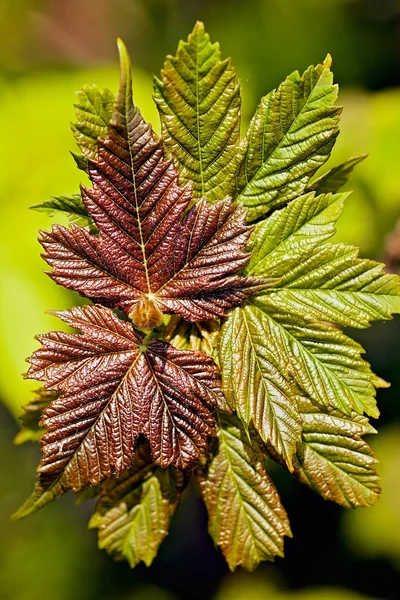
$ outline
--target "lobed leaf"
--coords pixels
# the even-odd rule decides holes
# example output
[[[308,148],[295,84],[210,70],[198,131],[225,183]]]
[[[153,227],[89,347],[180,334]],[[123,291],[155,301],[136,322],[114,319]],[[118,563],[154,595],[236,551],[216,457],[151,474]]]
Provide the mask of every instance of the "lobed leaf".
[[[331,169],[316,179],[309,183],[306,187],[306,191],[315,191],[317,195],[325,193],[337,193],[348,181],[355,166],[365,159],[368,155],[364,154],[349,159],[343,163]]]
[[[303,418],[303,442],[294,460],[295,475],[326,499],[334,501],[343,506],[351,508],[372,505],[378,500],[380,492],[380,479],[375,469],[377,462],[376,456],[368,444],[362,439],[362,435],[376,431],[368,425],[366,420],[362,421],[353,416],[347,416],[332,412],[323,412],[311,404],[308,400],[303,398],[299,403]]]
[[[277,491],[267,471],[265,458],[255,440],[250,444],[249,439],[239,420],[235,416],[219,415],[218,448],[207,469],[200,478],[203,497],[209,513],[209,531],[215,543],[220,546],[231,570],[239,566],[253,571],[262,560],[274,560],[274,556],[283,556],[283,539],[285,535],[291,536],[290,525],[285,511],[281,504]]]
[[[261,322],[267,322],[270,333],[280,361],[280,373],[294,383],[307,394],[319,405],[337,408],[347,415],[354,411],[360,413],[364,412],[376,418],[379,414],[375,401],[376,392],[375,388],[385,384],[372,373],[368,363],[361,358],[364,349],[356,342],[348,337],[340,330],[325,323],[311,323],[300,318],[279,312],[273,312],[273,308],[264,302],[263,297],[254,301],[258,309],[257,315]]]
[[[266,306],[271,306],[272,310],[290,313],[309,319],[327,321],[344,326],[363,328],[368,327],[371,321],[391,319],[393,313],[400,313],[400,280],[397,275],[385,273],[383,264],[374,261],[358,258],[358,248],[341,245],[324,244],[307,255],[296,265],[293,261],[274,287],[259,295],[259,301]],[[269,273],[268,267],[264,273]]]
[[[117,479],[113,477],[104,482],[99,489],[100,496],[89,524],[89,528],[98,528],[99,547],[105,550],[117,560],[127,560],[132,568],[142,561],[149,567],[157,554],[160,544],[168,533],[171,518],[178,506],[181,493],[186,483],[185,475],[171,468],[161,469],[152,461],[147,446],[140,446],[137,451],[132,466]]]
[[[160,113],[163,142],[168,154],[172,156],[179,170],[180,181],[193,184],[194,195],[198,197],[203,196],[214,201],[228,194],[233,195],[235,188],[236,159],[240,134],[240,115],[241,105],[240,90],[236,75],[229,59],[222,60],[218,43],[212,44],[202,22],[197,22],[187,41],[179,44],[176,56],[167,56],[161,75],[161,79],[155,78],[154,97]]]
[[[204,199],[183,215],[192,199],[189,188],[179,188],[177,181],[177,173],[172,163],[164,160],[161,142],[153,134],[132,102],[130,64],[126,48],[120,43],[121,83],[105,142],[99,141],[98,159],[89,159],[89,174],[93,188],[82,187],[83,200],[99,231],[99,236],[92,235],[84,229],[74,226],[70,230],[56,225],[51,232],[42,232],[41,242],[45,250],[44,258],[54,268],[50,275],[57,283],[74,290],[96,302],[125,310],[139,328],[150,330],[161,323],[163,313],[176,313],[191,321],[219,318],[229,308],[265,286],[265,281],[234,274],[248,261],[249,255],[243,251],[251,231],[245,224],[245,210],[229,201],[221,201],[209,208]]]
[[[367,327],[372,320],[390,319],[392,314],[400,311],[400,279],[395,275],[383,273],[384,265],[373,261],[358,258],[358,250],[344,245],[333,245],[324,243],[335,231],[335,223],[342,209],[346,194],[324,194],[314,197],[312,193],[298,198],[257,225],[251,240],[252,257],[246,268],[246,274],[271,278],[272,284],[257,295],[257,301],[270,311],[285,314],[292,314],[308,320],[327,321],[344,326]]]
[[[261,310],[254,306],[246,306],[234,309],[222,327],[219,348],[219,356],[222,372],[223,390],[228,401],[247,428],[252,423],[265,443],[272,446],[287,464],[289,470],[293,470],[292,459],[298,444],[301,440],[302,422],[297,406],[294,387],[285,375],[287,368],[285,363],[289,360],[286,350],[279,336],[274,335],[274,323],[264,316]]]
[[[275,211],[270,217],[257,224],[251,238],[249,246],[252,253],[251,258],[246,268],[246,273],[256,275],[267,273],[272,278],[283,278],[294,267],[302,268],[304,259],[310,255],[314,249],[333,235],[336,230],[336,222],[341,213],[348,194],[326,194],[316,197],[313,192],[292,200],[284,209]]]
[[[311,178],[328,159],[338,133],[338,126],[341,109],[334,106],[337,99],[337,86],[333,84],[333,76],[330,70],[331,60],[329,54],[324,63],[310,68],[301,76],[296,72],[292,73],[280,86],[262,99],[250,124],[248,132],[242,144],[241,153],[241,163],[238,179],[238,199],[249,209],[248,218],[252,221],[266,215],[270,209],[283,204],[302,194]]]
[[[39,482],[36,494],[20,512],[18,516],[23,516],[70,488],[77,492],[90,483],[95,486],[108,477],[120,474],[130,466],[139,436],[144,435],[148,440],[154,462],[165,468],[172,464],[181,469],[189,468],[203,457],[207,450],[209,437],[214,435],[214,419],[209,407],[216,406],[227,408],[221,390],[217,368],[213,360],[203,353],[178,350],[166,343],[157,340],[147,341],[128,322],[122,321],[110,310],[99,306],[87,306],[58,313],[61,319],[83,333],[77,334],[54,332],[39,337],[43,347],[34,352],[30,360],[29,378],[44,381],[47,389],[60,393],[60,397],[52,402],[44,412],[41,425],[48,429],[42,438],[42,458],[38,468]]]

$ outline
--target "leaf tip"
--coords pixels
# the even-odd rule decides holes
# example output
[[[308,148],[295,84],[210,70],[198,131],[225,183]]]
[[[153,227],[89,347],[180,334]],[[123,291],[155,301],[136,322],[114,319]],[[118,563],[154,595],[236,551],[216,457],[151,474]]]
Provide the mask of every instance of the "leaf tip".
[[[332,57],[330,53],[327,53],[327,54],[322,64],[325,68],[330,69],[332,65]]]
[[[197,20],[194,26],[193,30],[193,34],[202,35],[205,33],[205,26],[203,21]]]
[[[120,86],[123,91],[130,85],[131,77],[131,63],[130,56],[128,52],[127,48],[121,38],[117,38],[117,45],[119,54],[120,66]]]

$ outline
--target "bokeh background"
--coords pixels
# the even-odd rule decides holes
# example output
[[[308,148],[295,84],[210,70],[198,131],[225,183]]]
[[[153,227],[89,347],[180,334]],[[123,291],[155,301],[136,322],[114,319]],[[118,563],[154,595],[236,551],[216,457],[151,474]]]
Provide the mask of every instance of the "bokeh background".
[[[49,227],[50,219],[27,208],[53,195],[74,193],[82,177],[68,153],[74,146],[68,123],[73,116],[74,91],[89,82],[116,89],[118,72],[115,39],[121,35],[130,49],[134,65],[134,96],[145,117],[158,127],[156,111],[152,103],[152,73],[158,72],[165,54],[174,52],[179,38],[186,37],[197,19],[204,20],[213,40],[219,39],[224,53],[233,57],[244,91],[244,116],[247,121],[260,98],[291,72],[321,61],[330,51],[344,106],[342,129],[330,165],[367,151],[370,157],[357,168],[350,185],[354,190],[338,228],[337,239],[360,246],[364,256],[389,259],[391,270],[399,267],[400,233],[393,235],[400,212],[400,5],[399,0],[129,0],[0,0],[0,254],[1,258],[0,373],[0,597],[4,600],[179,600],[335,600],[400,599],[400,319],[353,333],[364,345],[377,373],[393,383],[391,389],[379,391],[381,413],[379,438],[371,440],[381,460],[384,492],[375,508],[349,512],[328,503],[278,470],[275,477],[292,524],[295,539],[286,541],[286,558],[260,567],[252,575],[240,570],[231,575],[207,534],[205,510],[193,491],[186,494],[168,537],[151,569],[116,564],[97,548],[95,532],[85,530],[91,506],[76,506],[68,495],[26,521],[15,523],[8,518],[32,489],[39,450],[34,444],[13,445],[22,405],[29,400],[32,386],[21,378],[26,358],[36,346],[33,335],[59,326],[44,310],[68,308],[77,298],[56,286],[44,274],[36,232],[39,227]]]

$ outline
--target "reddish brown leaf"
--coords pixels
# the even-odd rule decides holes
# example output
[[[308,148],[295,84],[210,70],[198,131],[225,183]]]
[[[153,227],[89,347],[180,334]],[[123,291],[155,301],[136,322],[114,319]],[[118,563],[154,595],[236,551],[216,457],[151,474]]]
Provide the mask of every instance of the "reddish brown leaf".
[[[89,174],[93,188],[82,187],[83,200],[99,231],[98,237],[77,226],[70,229],[56,225],[51,232],[42,232],[41,242],[45,250],[45,260],[54,268],[50,275],[56,282],[102,304],[124,310],[139,327],[149,330],[161,323],[162,313],[176,313],[191,321],[217,318],[266,284],[260,279],[234,275],[248,260],[249,255],[243,251],[251,230],[245,223],[245,210],[227,199],[209,207],[203,199],[186,212],[193,197],[189,187],[179,188],[177,171],[171,162],[165,160],[161,143],[132,102],[130,64],[125,48],[121,46],[121,83],[107,135],[104,141],[99,141],[97,160],[89,159]]]
[[[207,447],[208,437],[214,434],[214,418],[210,411],[209,406],[225,406],[216,365],[211,358],[202,353],[179,350],[167,343],[156,340],[148,343],[128,322],[122,321],[110,310],[99,306],[86,306],[59,313],[60,318],[83,333],[73,334],[54,332],[38,337],[43,346],[34,352],[30,360],[29,378],[44,381],[47,389],[59,392],[60,396],[45,410],[41,424],[48,429],[42,438],[43,457],[37,471],[48,480],[58,481],[64,491],[71,488],[77,491],[89,483],[96,485],[105,478],[119,473],[130,466],[138,437],[142,434],[148,439],[154,461],[164,468],[172,464],[184,470],[201,458]]]

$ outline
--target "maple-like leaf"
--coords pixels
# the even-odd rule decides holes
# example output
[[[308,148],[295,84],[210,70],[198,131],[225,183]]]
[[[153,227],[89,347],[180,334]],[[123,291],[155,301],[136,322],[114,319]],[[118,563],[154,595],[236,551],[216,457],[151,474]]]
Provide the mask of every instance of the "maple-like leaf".
[[[180,181],[193,184],[194,194],[199,197],[204,196],[214,201],[228,194],[234,194],[236,186],[235,176],[237,168],[236,160],[240,133],[240,116],[241,102],[239,85],[233,68],[229,59],[222,60],[218,43],[212,44],[202,22],[197,22],[187,41],[179,44],[176,56],[167,56],[161,75],[161,79],[155,78],[155,99],[160,115],[164,145],[178,166]]]
[[[333,76],[330,69],[331,59],[329,55],[322,64],[310,67],[301,76],[297,71],[291,74],[278,88],[262,98],[241,147],[241,161],[238,179],[238,200],[249,208],[249,220],[254,220],[268,213],[271,208],[281,205],[303,193],[310,179],[329,157],[337,136],[341,109],[334,105],[337,98],[337,86],[333,84]]]
[[[45,259],[54,268],[50,275],[56,282],[95,301],[127,312],[137,326],[149,330],[161,323],[163,313],[177,313],[191,321],[216,318],[266,284],[255,278],[245,278],[235,274],[248,261],[249,255],[243,250],[251,231],[245,224],[245,209],[225,199],[208,208],[205,199],[199,202],[183,215],[191,201],[191,189],[178,187],[176,167],[164,159],[161,142],[156,138],[132,102],[130,64],[125,47],[120,43],[121,65],[121,83],[111,122],[104,142],[98,142],[98,159],[89,159],[88,173],[94,187],[82,187],[83,200],[99,231],[98,237],[81,228],[54,226],[51,232],[42,232],[41,242],[45,250]]]
[[[99,306],[87,306],[58,313],[58,317],[83,333],[77,334],[54,332],[38,337],[43,347],[34,352],[30,359],[29,378],[44,381],[47,389],[61,393],[60,397],[52,402],[44,412],[41,423],[47,430],[41,441],[43,455],[38,470],[41,478],[33,505],[28,501],[29,512],[68,489],[79,490],[90,483],[96,485],[107,477],[120,473],[130,466],[137,441],[141,433],[148,439],[153,459],[156,463],[165,468],[172,464],[181,469],[189,468],[204,455],[208,446],[208,438],[214,434],[214,419],[209,407],[216,406],[227,409],[220,387],[219,375],[214,361],[203,353],[178,350],[166,342],[156,340],[148,342],[128,322],[122,321],[110,310]]]
[[[256,440],[251,441],[237,417],[219,414],[218,449],[207,467],[199,477],[204,500],[209,514],[209,531],[215,543],[220,546],[231,570],[239,566],[253,571],[262,560],[274,560],[274,556],[283,556],[284,535],[291,536],[290,525],[285,511],[280,501],[276,488],[267,471],[265,458]]]
[[[372,319],[390,319],[392,312],[400,312],[400,286],[398,277],[383,272],[383,265],[358,258],[356,250],[342,245],[333,246],[324,242],[335,232],[335,223],[342,209],[346,194],[323,194],[319,196],[310,193],[296,199],[257,225],[251,240],[252,258],[244,270],[249,274],[275,278],[275,283],[250,299],[250,306],[235,308],[224,323],[219,344],[219,361],[221,365],[224,391],[228,400],[246,426],[252,422],[264,441],[292,471],[294,455],[301,437],[302,419],[295,400],[299,389],[321,407],[334,408],[347,415],[364,412],[376,418],[379,414],[375,400],[376,388],[387,386],[385,382],[373,374],[369,364],[362,358],[363,348],[330,323],[360,327],[366,327]]]
[[[202,23],[197,23],[187,41],[179,44],[176,56],[167,56],[160,78],[155,80],[155,99],[161,118],[162,140],[155,135],[132,101],[130,61],[125,47],[119,42],[121,73],[119,95],[87,85],[79,93],[73,132],[82,154],[73,154],[77,164],[89,177],[92,187],[81,186],[81,195],[59,196],[33,208],[68,215],[72,228],[56,226],[40,235],[53,280],[99,304],[56,314],[81,333],[54,332],[38,337],[43,346],[32,354],[28,377],[45,382],[39,398],[26,407],[22,437],[41,436],[42,454],[35,491],[15,516],[27,516],[71,488],[81,501],[100,495],[90,525],[99,529],[99,545],[116,558],[149,565],[156,555],[191,471],[198,477],[209,516],[209,531],[233,571],[238,566],[253,570],[261,561],[283,555],[284,535],[291,535],[287,516],[266,467],[270,457],[325,498],[347,507],[367,506],[377,501],[380,491],[375,455],[362,436],[374,432],[364,413],[377,417],[376,388],[388,386],[363,358],[363,348],[342,332],[341,327],[367,327],[372,320],[386,320],[400,310],[400,278],[384,272],[382,264],[359,258],[356,248],[328,243],[348,194],[337,194],[363,156],[354,157],[319,176],[317,172],[329,156],[336,139],[340,114],[329,54],[324,63],[292,75],[261,100],[244,139],[240,144],[240,88],[230,60],[222,60],[218,44],[211,43]],[[119,318],[112,308],[123,310],[134,323]]]
[[[390,319],[393,313],[400,313],[400,277],[383,272],[384,265],[371,260],[358,258],[358,249],[340,244],[334,245],[324,243],[335,231],[335,223],[341,212],[346,194],[324,194],[319,196],[307,195],[294,200],[285,208],[275,213],[256,227],[252,241],[252,258],[246,269],[248,274],[276,278],[275,283],[258,295],[257,301],[266,311],[293,315],[302,318],[334,323],[339,325],[355,327],[367,327],[371,321]]]
[[[327,499],[349,508],[372,505],[378,500],[380,493],[380,479],[375,469],[378,462],[372,449],[361,437],[366,434],[376,433],[375,429],[370,426],[366,418],[356,415],[346,416],[337,411],[327,410],[323,411],[317,408],[306,398],[299,398],[298,402],[303,419],[303,439],[294,460],[294,473],[298,478]]]
[[[178,506],[181,493],[187,482],[185,475],[171,467],[167,469],[160,468],[152,461],[147,445],[142,445],[137,449],[132,466],[121,474],[119,478],[112,477],[99,486],[98,491],[100,495],[88,527],[98,528],[99,547],[105,550],[117,560],[126,559],[132,568],[142,561],[149,567],[158,551],[160,545],[167,534],[171,518]]]

